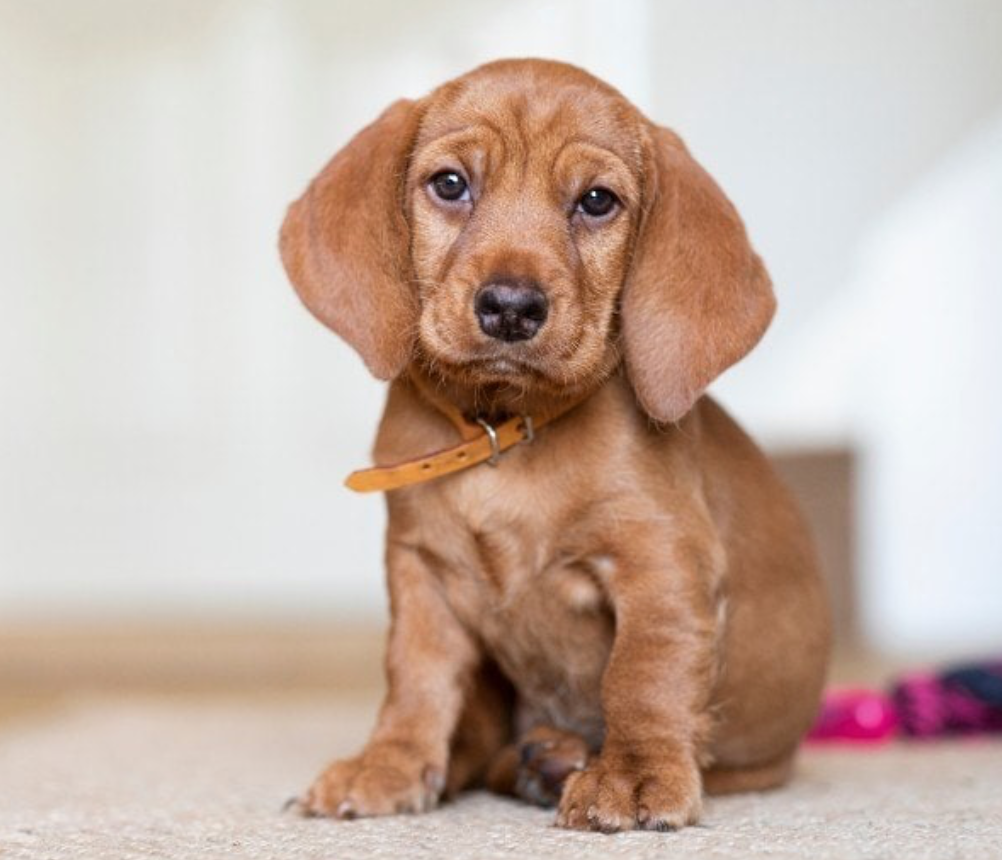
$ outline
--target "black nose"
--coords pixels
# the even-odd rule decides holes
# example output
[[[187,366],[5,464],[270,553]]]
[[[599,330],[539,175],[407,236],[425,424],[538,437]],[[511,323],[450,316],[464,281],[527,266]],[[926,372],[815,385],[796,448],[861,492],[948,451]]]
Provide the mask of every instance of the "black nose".
[[[509,342],[528,340],[535,336],[546,320],[548,313],[548,300],[540,288],[534,284],[498,282],[485,285],[477,292],[474,303],[475,311],[482,331],[490,337]]]

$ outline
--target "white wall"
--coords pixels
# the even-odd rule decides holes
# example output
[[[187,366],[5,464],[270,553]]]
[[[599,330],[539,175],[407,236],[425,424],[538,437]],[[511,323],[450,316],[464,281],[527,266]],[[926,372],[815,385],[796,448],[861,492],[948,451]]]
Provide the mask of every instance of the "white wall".
[[[858,429],[865,456],[862,473],[863,569],[880,574],[863,579],[863,606],[872,636],[887,648],[923,650],[931,643],[959,641],[988,649],[1002,645],[1002,399],[999,395],[1002,354],[998,320],[1002,319],[1002,110],[995,119],[933,171],[883,217],[865,245],[856,276],[846,287],[840,304],[830,316],[828,335],[854,338],[855,352],[842,374],[845,412]]]
[[[838,295],[854,277],[860,247],[885,210],[1002,105],[1002,5],[986,0],[806,3],[801,0],[560,2],[251,2],[0,1],[0,340],[0,617],[202,613],[372,615],[382,612],[381,501],[341,490],[340,477],[365,461],[382,394],[353,355],[300,309],[279,268],[274,239],[285,206],[333,151],[394,97],[417,94],[481,61],[505,55],[547,55],[581,63],[620,87],[653,117],[678,129],[738,203],[776,279],[782,312],[763,348],[719,386],[726,400],[765,441],[804,444],[862,438],[866,419],[850,410],[844,383],[829,397],[807,384],[803,344],[824,327]],[[823,367],[831,351],[812,359],[833,379],[845,379],[844,360]]]

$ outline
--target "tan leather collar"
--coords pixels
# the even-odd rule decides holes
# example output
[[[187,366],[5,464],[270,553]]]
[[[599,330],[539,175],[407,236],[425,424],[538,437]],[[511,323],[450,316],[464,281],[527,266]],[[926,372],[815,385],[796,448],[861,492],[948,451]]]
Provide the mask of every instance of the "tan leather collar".
[[[432,480],[486,462],[493,466],[497,466],[502,453],[518,444],[534,442],[536,431],[559,418],[581,403],[586,395],[533,414],[516,416],[494,426],[479,418],[471,424],[456,406],[438,397],[430,397],[418,379],[413,378],[415,385],[425,398],[447,417],[456,428],[462,440],[459,444],[413,459],[387,466],[378,466],[352,472],[344,482],[347,487],[357,492],[387,491]]]

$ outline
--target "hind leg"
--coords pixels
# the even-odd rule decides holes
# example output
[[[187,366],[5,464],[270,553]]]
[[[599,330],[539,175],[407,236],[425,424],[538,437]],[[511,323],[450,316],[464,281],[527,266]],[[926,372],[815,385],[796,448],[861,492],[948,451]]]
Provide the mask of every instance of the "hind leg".
[[[780,787],[787,782],[792,772],[795,751],[791,751],[770,761],[743,767],[713,767],[703,772],[704,793],[711,795],[722,795],[735,793],[764,791]]]
[[[586,741],[578,734],[545,725],[537,725],[524,734],[516,743],[510,744],[499,751],[488,772],[487,787],[494,792],[514,796],[543,807],[552,807],[558,804],[566,780],[572,773],[584,769],[591,757],[591,751]]]

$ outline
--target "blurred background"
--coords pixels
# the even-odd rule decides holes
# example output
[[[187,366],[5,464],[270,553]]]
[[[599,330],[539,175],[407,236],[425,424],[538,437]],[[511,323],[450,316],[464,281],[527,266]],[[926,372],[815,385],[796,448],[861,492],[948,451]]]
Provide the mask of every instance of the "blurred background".
[[[916,657],[1002,648],[1002,345],[1002,5],[994,0],[616,0],[556,0],[552,2],[273,0],[2,0],[0,8],[0,621],[10,653],[29,659],[69,630],[141,638],[147,631],[244,629],[246,646],[308,631],[381,630],[386,614],[381,564],[382,498],[354,495],[340,486],[345,473],[366,463],[383,396],[356,356],[301,309],[280,268],[275,239],[285,208],[336,149],[396,97],[417,95],[482,62],[504,56],[544,56],[580,64],[619,88],[652,118],[678,130],[739,207],[775,281],[781,310],[763,345],[713,389],[780,462],[812,514],[838,601],[842,643]],[[177,636],[197,663],[205,641]]]

